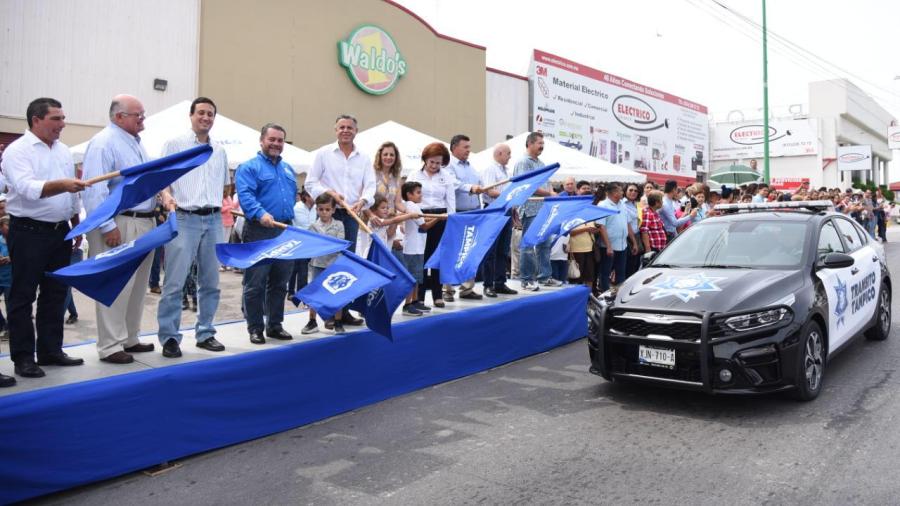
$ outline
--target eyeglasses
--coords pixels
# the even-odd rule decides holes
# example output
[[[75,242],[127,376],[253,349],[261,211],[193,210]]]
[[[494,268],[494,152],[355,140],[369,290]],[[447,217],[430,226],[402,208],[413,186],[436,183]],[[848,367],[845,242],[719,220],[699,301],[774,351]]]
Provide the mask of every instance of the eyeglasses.
[[[138,113],[120,112],[121,115],[126,116],[134,116],[141,120],[145,119],[147,117],[146,116],[144,112]]]
[[[633,192],[637,192],[637,189],[635,188],[630,188],[626,191]]]

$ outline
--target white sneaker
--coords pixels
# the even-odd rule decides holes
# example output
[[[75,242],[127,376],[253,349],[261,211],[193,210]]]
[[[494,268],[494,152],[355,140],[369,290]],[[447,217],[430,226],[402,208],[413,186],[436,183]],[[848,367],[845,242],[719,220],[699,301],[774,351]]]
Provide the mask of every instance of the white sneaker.
[[[552,278],[549,278],[545,281],[541,283],[543,286],[552,287],[559,287],[563,285],[563,283],[562,282],[551,277]]]
[[[523,291],[539,291],[540,287],[537,283],[533,282],[526,281],[522,281],[521,286]]]

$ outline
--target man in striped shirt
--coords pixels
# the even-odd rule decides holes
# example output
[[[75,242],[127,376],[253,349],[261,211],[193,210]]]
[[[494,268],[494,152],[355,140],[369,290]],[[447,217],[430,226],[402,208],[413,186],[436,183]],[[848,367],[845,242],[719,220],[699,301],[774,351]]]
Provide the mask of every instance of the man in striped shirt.
[[[229,182],[228,162],[224,149],[210,138],[209,133],[214,123],[217,111],[212,99],[201,96],[192,102],[190,109],[191,131],[168,141],[163,148],[163,157],[203,144],[210,144],[214,150],[207,162],[181,177],[172,184],[169,192],[163,192],[164,205],[168,211],[177,207],[178,235],[165,246],[165,276],[162,295],[158,309],[158,335],[165,357],[172,358],[181,357],[180,343],[183,335],[179,332],[182,310],[182,290],[193,263],[197,262],[198,314],[195,330],[196,346],[216,353],[226,348],[214,338],[216,331],[212,323],[220,298],[218,262],[215,250],[216,243],[223,242],[221,207],[223,189]]]

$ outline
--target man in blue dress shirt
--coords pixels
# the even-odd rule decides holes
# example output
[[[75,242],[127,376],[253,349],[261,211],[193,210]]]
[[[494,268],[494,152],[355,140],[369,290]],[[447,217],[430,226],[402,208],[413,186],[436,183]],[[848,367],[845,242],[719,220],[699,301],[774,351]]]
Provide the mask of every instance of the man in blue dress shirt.
[[[450,143],[451,159],[447,168],[454,176],[456,180],[455,184],[456,212],[464,212],[481,209],[481,202],[479,196],[482,184],[481,177],[468,161],[471,150],[471,142],[468,136],[461,134],[453,136]],[[471,279],[464,282],[460,287],[460,298],[476,300],[482,299],[482,295],[474,291],[475,280]],[[453,302],[455,293],[453,285],[443,285],[443,299],[448,302]]]
[[[286,133],[283,127],[273,123],[269,123],[262,127],[260,140],[261,150],[256,157],[240,165],[236,171],[235,180],[240,204],[246,218],[242,240],[248,242],[274,238],[282,233],[282,229],[276,227],[276,222],[291,224],[294,217],[294,206],[297,187],[294,171],[280,156],[283,151]],[[265,336],[281,340],[289,340],[293,337],[283,329],[282,325],[287,284],[293,268],[293,261],[277,260],[269,264],[253,266],[245,270],[243,280],[243,303],[251,344],[265,344]]]
[[[133,353],[149,352],[154,349],[153,343],[140,343],[139,336],[152,260],[152,256],[148,255],[119,294],[111,307],[96,303],[97,327],[97,352],[102,361],[115,364],[133,363]],[[85,180],[138,165],[150,160],[138,134],[144,129],[145,109],[136,97],[118,94],[111,102],[109,112],[110,123],[92,138],[85,152],[83,166]],[[155,229],[157,198],[151,197],[114,217],[87,234],[90,258],[136,239]],[[85,211],[90,215],[125,178],[119,176],[110,180],[94,184],[85,191],[83,197]]]

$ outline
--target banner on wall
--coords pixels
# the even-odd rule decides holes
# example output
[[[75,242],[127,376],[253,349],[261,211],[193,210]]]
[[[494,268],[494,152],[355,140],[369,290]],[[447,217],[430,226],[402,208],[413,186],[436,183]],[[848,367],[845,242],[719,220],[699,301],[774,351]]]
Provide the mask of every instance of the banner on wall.
[[[690,101],[535,49],[530,73],[531,93],[531,129],[563,145],[627,168],[673,176],[696,178],[697,168],[707,165],[709,140],[707,107]]]
[[[777,190],[794,191],[798,189],[803,183],[810,184],[810,178],[792,177],[786,177],[784,178],[770,178],[770,188]]]
[[[755,122],[721,123],[715,125],[711,136],[711,152],[712,160],[734,160],[764,158],[764,126],[760,120]],[[794,120],[774,120],[769,122],[770,158],[779,157],[814,155],[818,153],[818,133],[814,120],[804,119]]]
[[[888,126],[888,147],[893,150],[896,149],[900,150],[900,126]]]
[[[872,170],[872,154],[870,145],[852,145],[850,146],[838,146],[837,153],[837,163],[839,171],[868,170]]]

